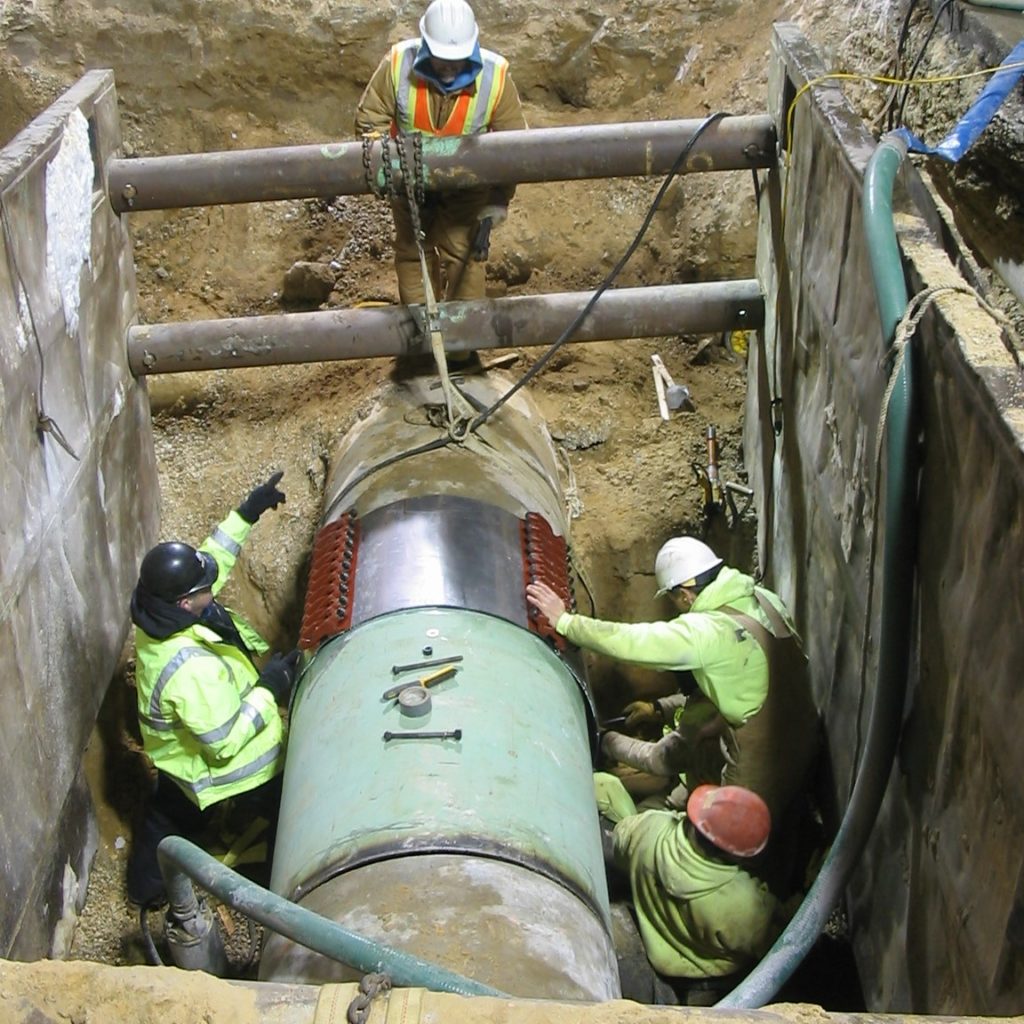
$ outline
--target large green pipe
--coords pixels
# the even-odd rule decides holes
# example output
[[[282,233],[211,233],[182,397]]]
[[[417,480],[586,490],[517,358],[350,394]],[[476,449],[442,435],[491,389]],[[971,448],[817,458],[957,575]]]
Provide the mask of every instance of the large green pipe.
[[[396,987],[421,987],[463,995],[482,995],[504,997],[505,993],[385,945],[368,940],[261,887],[221,864],[209,854],[182,837],[170,836],[159,844],[158,856],[169,894],[182,903],[188,903],[192,880],[234,909],[268,928],[334,960],[345,962],[364,973],[386,972]]]
[[[909,662],[916,535],[917,450],[914,441],[914,394],[915,360],[912,346],[907,344],[886,412],[886,492],[882,576],[881,628],[876,686],[865,745],[849,804],[821,871],[791,922],[754,971],[717,1006],[758,1008],[770,1001],[794,972],[820,934],[829,915],[840,899],[874,825],[889,779],[899,736]],[[889,345],[909,302],[893,219],[892,198],[894,180],[907,151],[902,140],[891,134],[882,138],[865,171],[862,216],[884,341]]]
[[[602,1001],[620,994],[592,773],[593,701],[576,655],[531,619],[524,595],[528,580],[545,579],[570,602],[567,520],[555,451],[538,408],[520,391],[465,445],[450,445],[403,460],[443,436],[429,411],[445,400],[437,379],[430,375],[395,381],[341,443],[325,487],[325,512],[314,542],[300,643],[309,657],[291,702],[288,752],[270,886],[275,892],[361,935],[395,946],[519,997]],[[353,971],[275,935],[265,943],[259,968],[262,981],[352,981]],[[458,393],[469,411],[490,407],[512,384],[493,371],[463,378]],[[453,669],[411,708],[389,691],[423,676],[446,657]]]

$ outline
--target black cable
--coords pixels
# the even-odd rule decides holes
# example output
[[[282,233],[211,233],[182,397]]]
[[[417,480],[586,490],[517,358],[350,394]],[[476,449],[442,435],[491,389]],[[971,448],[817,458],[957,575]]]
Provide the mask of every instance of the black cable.
[[[157,909],[144,905],[140,907],[140,914],[139,923],[146,955],[147,963],[152,966],[165,966],[157,950],[149,928],[148,917],[148,913],[150,909]]]
[[[446,435],[405,451],[397,453],[369,467],[361,473],[353,480],[345,486],[344,490],[338,494],[324,513],[322,519],[326,520],[338,505],[343,497],[370,476],[377,472],[406,458],[443,448],[452,442],[452,438]]]
[[[567,340],[571,337],[604,292],[617,277],[642,240],[668,188],[701,135],[716,122],[729,115],[723,111],[710,115],[702,121],[677,157],[649,208],[641,226],[624,254],[598,287],[580,312],[550,347],[513,386],[489,407],[483,410],[470,424],[468,432],[474,432],[517,392],[538,374]],[[328,518],[344,496],[374,473],[406,458],[445,447],[454,441],[451,436],[445,436],[392,456],[370,467],[357,476],[334,500],[324,513],[324,519]]]
[[[727,116],[727,112],[721,111],[710,115],[702,121],[676,159],[650,206],[641,226],[624,254],[598,287],[580,312],[550,347],[505,394],[472,421],[468,430],[474,432],[517,392],[538,374],[576,330],[589,313],[603,293],[617,277],[642,240],[669,186],[681,168],[696,142],[710,126]]]
[[[570,564],[577,578],[581,583],[587,595],[590,606],[590,618],[597,618],[597,613],[596,602],[591,588],[585,575],[580,569],[574,558],[570,556]]]
[[[951,6],[954,0],[945,0],[933,17],[932,24],[913,64],[905,77],[909,80],[913,79],[938,26],[941,17],[945,10]],[[910,90],[910,84],[904,86],[902,98],[899,105],[895,122],[897,126],[903,126],[904,111]]]
[[[898,35],[893,65],[894,77],[900,77],[900,65],[903,54],[903,49],[909,34],[909,28],[912,16],[919,0],[910,0],[909,4]],[[895,128],[894,105],[899,92],[899,85],[892,86],[887,104],[887,130],[891,131]]]

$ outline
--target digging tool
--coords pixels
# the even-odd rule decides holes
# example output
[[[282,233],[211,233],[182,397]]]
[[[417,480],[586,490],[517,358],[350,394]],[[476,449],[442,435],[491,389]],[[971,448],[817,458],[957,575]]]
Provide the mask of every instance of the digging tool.
[[[679,410],[694,411],[695,408],[688,388],[675,382],[665,367],[659,354],[651,354],[652,370],[661,418],[667,422],[670,418],[670,412]]]

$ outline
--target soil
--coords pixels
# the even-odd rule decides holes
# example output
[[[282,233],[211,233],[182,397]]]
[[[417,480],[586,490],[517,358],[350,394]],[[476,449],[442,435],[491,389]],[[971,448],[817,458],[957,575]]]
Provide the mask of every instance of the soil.
[[[387,42],[413,33],[419,4],[369,6],[345,0],[328,5],[284,5],[275,0],[230,5],[230,16],[214,20],[198,3],[134,5],[130,17],[78,0],[44,10],[26,1],[6,4],[0,20],[0,140],[8,138],[90,66],[115,67],[127,153],[136,155],[301,144],[350,134],[355,101]],[[665,613],[653,598],[653,557],[661,542],[680,531],[705,534],[732,563],[756,570],[751,520],[706,519],[697,469],[706,465],[706,430],[717,428],[723,478],[743,483],[741,440],[745,363],[721,338],[675,337],[564,348],[530,388],[564,454],[574,550],[599,616],[640,619]],[[295,645],[301,609],[303,574],[320,513],[325,471],[347,429],[389,383],[390,360],[363,361],[162,376],[148,379],[160,480],[161,538],[198,542],[257,483],[281,468],[287,503],[259,523],[225,594],[281,650]],[[785,2],[601,0],[567,7],[528,0],[514,7],[483,0],[476,7],[485,42],[509,56],[531,126],[698,117],[722,109],[737,114],[764,112],[771,23],[794,20],[820,45],[853,48],[852,19],[860,16],[866,51],[886,5],[865,2],[842,24],[837,5],[815,0]],[[391,258],[390,213],[372,196],[298,201],[132,215],[141,320],[184,321],[317,308],[283,301],[285,273],[298,260],[329,266],[335,283],[323,307],[398,301]],[[490,295],[546,293],[596,288],[633,239],[661,181],[623,180],[520,186],[507,223],[494,235],[488,282]],[[752,277],[758,212],[751,175],[739,172],[681,178],[672,184],[638,251],[615,284],[621,286]],[[101,844],[71,956],[117,964],[144,962],[138,922],[120,890],[132,811],[147,777],[132,727],[130,648],[94,740],[96,797],[101,809]],[[594,663],[594,684],[609,713],[629,694],[663,692],[665,678]],[[650,371],[653,352],[691,392],[696,409],[660,419]],[[509,372],[524,372],[540,350],[523,350]]]

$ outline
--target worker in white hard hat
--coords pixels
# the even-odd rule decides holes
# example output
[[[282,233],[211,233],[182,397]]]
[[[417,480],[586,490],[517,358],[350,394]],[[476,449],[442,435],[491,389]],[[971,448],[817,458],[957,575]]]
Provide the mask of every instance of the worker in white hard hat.
[[[562,600],[544,583],[530,583],[526,600],[563,636],[581,647],[634,664],[674,671],[689,670],[705,699],[706,716],[693,715],[680,698],[630,704],[629,725],[641,718],[670,717],[664,738],[650,743],[616,732],[605,732],[601,749],[610,758],[638,770],[665,777],[681,774],[689,790],[702,783],[741,785],[761,795],[778,821],[794,799],[804,790],[818,745],[818,718],[810,690],[805,661],[791,617],[780,597],[724,563],[710,547],[694,537],[678,537],[665,542],[656,558],[657,595],[668,595],[681,613],[669,621],[632,624],[602,621],[568,613]]]
[[[627,873],[641,938],[652,967],[669,978],[699,980],[730,977],[735,979],[761,958],[785,923],[785,911],[760,876],[757,857],[766,849],[771,829],[771,815],[765,802],[752,791],[736,786],[701,785],[689,796],[684,813],[652,810],[637,812],[619,779],[606,773],[595,774],[595,789],[601,814],[615,822],[612,842],[614,862]]]
[[[420,36],[396,43],[374,72],[359,103],[354,124],[358,134],[459,136],[527,128],[518,93],[505,58],[479,46],[479,31],[473,11],[465,0],[433,0],[419,22]],[[431,285],[438,300],[483,298],[485,294],[485,263],[474,257],[473,247],[481,236],[481,224],[496,228],[503,223],[516,186],[508,185],[426,193],[419,214],[424,235],[423,244],[431,273]],[[408,304],[424,303],[425,290],[408,200],[403,196],[392,201],[395,226],[395,264],[401,302]]]

